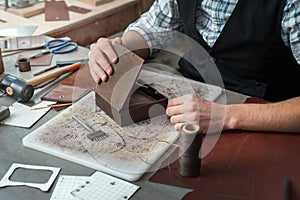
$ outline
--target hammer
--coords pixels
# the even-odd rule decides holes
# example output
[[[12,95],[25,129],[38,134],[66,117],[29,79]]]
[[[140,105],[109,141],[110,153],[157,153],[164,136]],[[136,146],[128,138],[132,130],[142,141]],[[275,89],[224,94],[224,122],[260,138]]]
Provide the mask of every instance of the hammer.
[[[68,72],[70,72],[80,68],[82,64],[82,62],[78,62],[68,66],[63,67],[53,72],[48,73],[26,81],[24,79],[7,74],[4,73],[4,67],[2,59],[1,48],[0,51],[0,91],[1,91],[18,100],[25,102],[30,100],[33,95],[34,91],[33,85],[34,86],[49,80],[57,77]]]
[[[27,101],[33,96],[34,90],[33,86],[29,84],[24,80],[20,78],[7,74],[4,73],[4,67],[2,57],[1,48],[0,51],[0,91],[1,91],[18,100],[26,102]]]

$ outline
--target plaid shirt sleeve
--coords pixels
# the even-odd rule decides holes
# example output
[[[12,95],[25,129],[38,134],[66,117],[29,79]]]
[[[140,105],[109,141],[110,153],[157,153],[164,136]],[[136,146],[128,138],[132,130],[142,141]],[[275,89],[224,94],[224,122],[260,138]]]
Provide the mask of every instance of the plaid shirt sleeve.
[[[151,56],[155,56],[158,50],[164,48],[173,40],[175,31],[182,31],[183,27],[178,10],[177,0],[155,0],[149,11],[145,13],[135,22],[129,25],[129,26],[125,31],[125,33],[131,30],[137,31],[139,33],[144,37],[151,51]],[[291,50],[298,64],[300,64],[300,0],[286,0],[286,5],[283,12],[282,27],[282,37],[283,41]],[[215,32],[204,32],[208,30],[200,29],[199,30],[204,39],[209,45],[213,45],[213,44],[221,31],[221,29]],[[232,12],[234,6],[230,0],[218,2],[228,5],[226,10],[219,11],[219,16],[229,14]],[[205,9],[209,1],[203,1],[202,9]],[[208,29],[214,30],[213,27],[206,27],[205,24],[200,24],[200,27],[204,26]],[[205,21],[211,21],[213,17],[208,16]],[[216,9],[216,5],[210,9]],[[206,37],[208,36],[212,39],[211,41]],[[237,3],[237,0],[232,2]],[[208,25],[214,23],[207,23]]]
[[[174,31],[179,31],[183,29],[182,23],[179,15],[177,3],[175,0],[155,0],[149,11],[141,15],[141,17],[136,21],[128,26],[124,33],[132,30],[137,32],[142,35],[145,39],[150,49],[151,53],[150,57],[154,57],[157,52],[161,49],[165,48],[174,38]]]
[[[287,46],[291,48],[293,54],[299,65],[300,63],[300,4],[299,0],[287,0],[287,3],[285,7],[283,16],[282,25],[282,37],[283,41]]]

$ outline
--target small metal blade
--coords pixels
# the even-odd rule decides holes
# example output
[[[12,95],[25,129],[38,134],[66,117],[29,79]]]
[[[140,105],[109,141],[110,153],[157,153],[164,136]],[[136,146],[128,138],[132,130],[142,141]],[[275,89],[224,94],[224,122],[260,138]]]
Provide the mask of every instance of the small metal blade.
[[[22,36],[31,36],[37,28],[39,26],[21,26],[23,27],[12,28],[0,29],[0,36],[19,37]]]

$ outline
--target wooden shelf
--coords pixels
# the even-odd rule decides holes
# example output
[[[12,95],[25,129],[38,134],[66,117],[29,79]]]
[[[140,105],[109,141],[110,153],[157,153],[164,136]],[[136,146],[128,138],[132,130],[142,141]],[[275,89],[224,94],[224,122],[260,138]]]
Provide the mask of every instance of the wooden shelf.
[[[106,37],[124,30],[128,25],[139,17],[140,10],[139,1],[135,0],[116,0],[97,6],[93,6],[77,0],[65,0],[67,6],[76,6],[91,10],[92,11],[85,14],[82,14],[70,11],[70,20],[64,21],[45,21],[45,14],[41,13],[27,18],[13,14],[0,10],[0,22],[1,28],[16,27],[28,25],[37,25],[38,27],[34,34],[35,35],[42,34],[53,37],[63,37],[67,36],[80,45],[84,46],[96,41],[100,37]]]
[[[35,4],[31,6],[20,9],[16,8],[7,8],[7,10],[6,11],[10,13],[15,14],[19,16],[27,18],[44,12],[44,2],[40,2],[40,3]]]

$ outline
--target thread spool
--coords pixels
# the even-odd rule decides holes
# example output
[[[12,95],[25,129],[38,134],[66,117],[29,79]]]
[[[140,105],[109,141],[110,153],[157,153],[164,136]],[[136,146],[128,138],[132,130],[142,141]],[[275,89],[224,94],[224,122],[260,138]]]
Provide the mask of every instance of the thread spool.
[[[19,71],[22,72],[30,71],[31,69],[31,67],[29,59],[25,58],[22,58],[18,59],[18,61]]]
[[[200,126],[192,124],[185,124],[181,126],[180,131],[180,136],[179,143],[180,141],[179,155],[181,155],[179,159],[179,172],[181,176],[188,177],[196,177],[200,176],[201,172],[201,158],[199,157],[199,153],[201,148],[202,140],[202,130]]]

